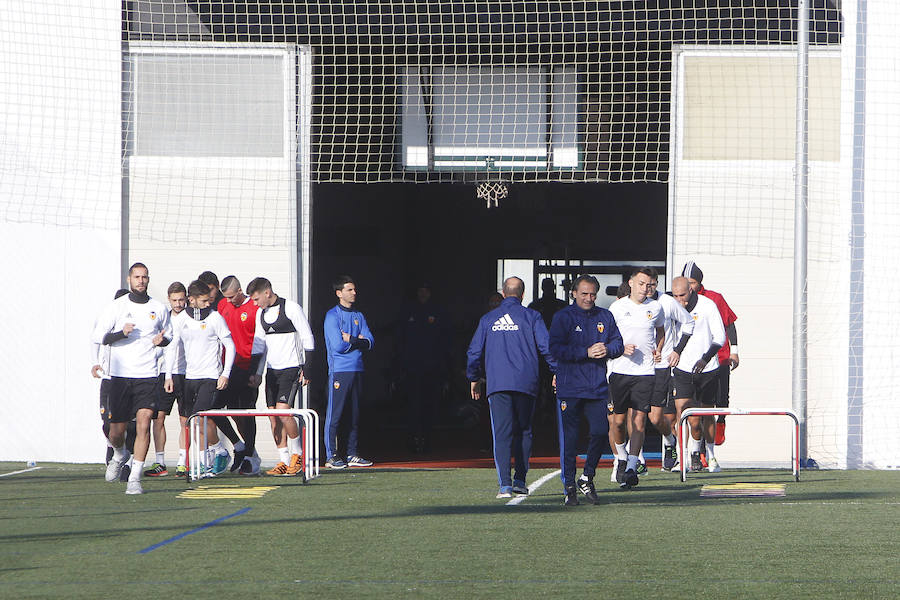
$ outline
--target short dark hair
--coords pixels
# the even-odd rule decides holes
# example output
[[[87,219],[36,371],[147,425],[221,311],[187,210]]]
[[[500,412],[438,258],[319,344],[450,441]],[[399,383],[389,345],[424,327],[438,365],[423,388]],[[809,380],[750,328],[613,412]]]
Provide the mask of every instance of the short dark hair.
[[[616,297],[621,298],[631,295],[631,288],[628,281],[623,281],[619,286],[617,290]]]
[[[254,293],[272,289],[271,282],[267,279],[263,277],[257,277],[249,282],[246,292],[251,297]]]
[[[658,279],[658,272],[655,268],[651,267],[641,267],[633,270],[631,276],[634,277],[639,274],[643,274],[646,275],[652,279]]]
[[[211,290],[210,286],[206,283],[198,279],[190,283],[188,287],[188,296],[192,297],[196,297],[209,294]]]
[[[135,263],[131,265],[129,269],[128,274],[131,275],[134,269],[138,268],[142,268],[148,271],[149,274],[149,270],[145,264],[140,262],[135,262]]]
[[[338,291],[343,289],[346,284],[351,284],[356,285],[354,280],[350,276],[346,275],[341,275],[336,278],[333,282],[333,287],[334,291]]]
[[[574,293],[582,282],[588,282],[594,286],[599,293],[600,286],[599,282],[594,276],[590,275],[581,275],[576,278],[572,285],[571,290]]]
[[[219,285],[219,280],[216,274],[211,271],[205,271],[198,275],[197,280],[201,281],[209,285],[215,285],[217,288]]]
[[[117,299],[129,293],[129,289],[121,288],[115,292],[114,299]]]
[[[238,279],[233,275],[229,275],[222,279],[220,289],[223,291],[229,290],[233,288],[240,288],[241,285]]]
[[[167,292],[167,296],[176,293],[187,293],[186,289],[183,283],[179,282],[180,281],[175,281],[168,286]]]

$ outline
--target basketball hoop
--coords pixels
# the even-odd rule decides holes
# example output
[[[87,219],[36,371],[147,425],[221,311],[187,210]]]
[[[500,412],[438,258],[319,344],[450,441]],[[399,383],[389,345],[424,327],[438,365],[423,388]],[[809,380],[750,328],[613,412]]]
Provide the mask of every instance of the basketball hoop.
[[[508,197],[509,189],[507,183],[500,181],[488,181],[479,183],[476,189],[477,198],[485,199],[487,208],[498,207],[500,200]]]

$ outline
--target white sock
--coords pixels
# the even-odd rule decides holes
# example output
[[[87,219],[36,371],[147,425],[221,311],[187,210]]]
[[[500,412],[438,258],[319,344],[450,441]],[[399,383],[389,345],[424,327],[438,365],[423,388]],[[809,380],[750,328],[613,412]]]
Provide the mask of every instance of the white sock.
[[[630,441],[631,443],[631,438],[630,438],[626,441],[625,445],[625,449],[627,454],[631,454],[631,446]]]
[[[245,445],[243,441],[240,441],[234,444],[234,451],[237,452],[243,452],[245,449]]]
[[[707,461],[711,460],[711,459],[715,458],[715,450],[714,452],[715,444],[712,442],[707,442],[706,445],[706,449]]]
[[[637,465],[639,461],[638,456],[630,454],[627,457],[626,470],[636,470]]]
[[[286,447],[279,447],[278,452],[282,463],[288,464],[290,460],[290,450]]]
[[[119,447],[113,447],[114,451],[114,457],[116,461],[123,461],[126,455],[126,451],[123,443],[123,445]]]
[[[666,446],[675,446],[676,442],[677,441],[675,436],[671,434],[664,436]]]
[[[301,454],[301,449],[300,438],[299,436],[295,438],[288,437],[287,444],[288,449],[290,455],[297,455]]]
[[[129,477],[128,482],[136,481],[140,481],[142,472],[143,471],[144,461],[133,460],[132,468]]]
[[[645,460],[643,450],[641,449],[638,455],[639,462],[643,464],[645,464]]]
[[[186,464],[186,449],[179,449],[178,456],[178,460],[177,465],[180,466],[185,466]]]
[[[616,443],[616,454],[618,459],[623,460],[627,460],[628,455],[625,446],[627,444],[620,444]]]
[[[700,451],[700,440],[695,439],[690,436],[688,445],[690,454]]]
[[[210,450],[214,452],[215,455],[219,456],[229,454],[221,439],[215,445],[210,446]]]
[[[156,452],[156,462],[161,465],[165,465],[165,453],[163,452]]]

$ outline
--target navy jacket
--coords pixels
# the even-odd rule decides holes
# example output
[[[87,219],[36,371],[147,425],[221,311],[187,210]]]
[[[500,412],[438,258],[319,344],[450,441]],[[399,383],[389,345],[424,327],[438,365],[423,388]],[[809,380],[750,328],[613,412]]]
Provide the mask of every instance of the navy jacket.
[[[624,350],[623,340],[611,312],[606,309],[596,306],[586,311],[572,304],[554,314],[549,334],[551,354],[558,360],[557,379],[557,398],[608,399],[608,387],[606,369],[607,360],[621,356]],[[607,356],[601,359],[592,359],[587,356],[587,348],[597,342],[603,342],[607,348]]]
[[[540,314],[536,311],[523,307],[517,297],[508,297],[503,300],[498,308],[489,312],[482,317],[468,350],[467,377],[472,382],[486,376],[487,384],[487,394],[504,391],[522,392],[533,396],[537,395],[539,383],[539,352],[543,355],[552,370],[556,371],[556,362],[550,352],[548,344],[548,332]]]

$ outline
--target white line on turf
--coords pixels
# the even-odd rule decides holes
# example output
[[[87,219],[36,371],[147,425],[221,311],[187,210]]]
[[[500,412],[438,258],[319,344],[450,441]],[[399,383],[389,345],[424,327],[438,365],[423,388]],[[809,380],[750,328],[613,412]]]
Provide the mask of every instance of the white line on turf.
[[[41,468],[40,466],[36,466],[27,469],[15,471],[7,473],[0,474],[0,477],[4,477],[28,472],[37,470]]]
[[[543,476],[529,486],[529,495],[534,493],[538,488],[549,480],[560,474],[561,470],[556,470]],[[529,496],[517,496],[506,503],[507,506],[517,505],[524,501]]]

